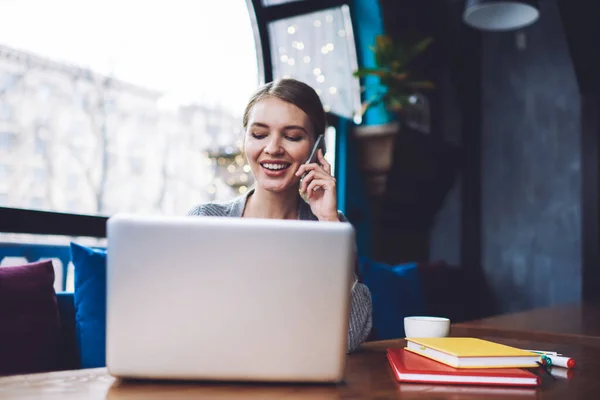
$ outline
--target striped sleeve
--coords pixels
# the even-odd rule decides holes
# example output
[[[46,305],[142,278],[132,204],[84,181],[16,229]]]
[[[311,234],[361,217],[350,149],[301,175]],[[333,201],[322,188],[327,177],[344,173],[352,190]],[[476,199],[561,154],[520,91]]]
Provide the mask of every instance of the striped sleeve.
[[[194,208],[188,212],[188,216],[228,216],[228,209],[227,205],[211,203],[202,204]]]
[[[370,333],[372,328],[372,301],[371,294],[367,286],[355,279],[355,281],[351,291],[350,308],[348,339],[348,347],[347,352],[350,353],[354,351],[366,340]]]

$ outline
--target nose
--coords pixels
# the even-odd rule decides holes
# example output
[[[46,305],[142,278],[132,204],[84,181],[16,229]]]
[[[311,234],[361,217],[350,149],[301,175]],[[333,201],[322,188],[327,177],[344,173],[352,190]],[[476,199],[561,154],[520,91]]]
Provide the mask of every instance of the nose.
[[[276,135],[270,135],[267,143],[264,149],[264,153],[271,155],[277,155],[283,153],[283,149],[281,145],[280,138]]]

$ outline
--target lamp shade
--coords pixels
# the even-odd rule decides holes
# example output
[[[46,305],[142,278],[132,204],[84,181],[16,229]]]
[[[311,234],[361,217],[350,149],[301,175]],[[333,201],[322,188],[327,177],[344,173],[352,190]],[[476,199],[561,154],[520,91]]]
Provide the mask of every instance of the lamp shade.
[[[536,0],[467,0],[463,16],[464,22],[468,25],[478,29],[492,31],[502,31],[518,29],[534,23],[539,17],[539,8]]]

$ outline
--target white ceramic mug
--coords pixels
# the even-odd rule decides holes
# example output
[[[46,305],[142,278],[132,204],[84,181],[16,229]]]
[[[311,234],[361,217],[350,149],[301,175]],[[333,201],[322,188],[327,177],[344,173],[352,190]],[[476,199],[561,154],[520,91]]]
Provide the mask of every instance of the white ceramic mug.
[[[443,337],[448,336],[450,328],[450,321],[448,318],[440,317],[418,316],[410,316],[404,318],[404,322],[405,336],[410,338]]]

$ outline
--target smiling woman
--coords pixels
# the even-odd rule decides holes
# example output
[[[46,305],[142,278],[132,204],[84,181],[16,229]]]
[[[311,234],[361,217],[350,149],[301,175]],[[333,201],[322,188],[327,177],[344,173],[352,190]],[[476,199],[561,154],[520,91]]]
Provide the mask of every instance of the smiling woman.
[[[338,210],[336,180],[331,174],[331,167],[324,157],[323,151],[319,150],[316,162],[306,163],[318,135],[324,134],[326,126],[325,113],[320,99],[313,88],[302,82],[292,79],[283,79],[263,85],[250,99],[243,118],[245,131],[243,149],[255,179],[255,187],[230,202],[202,204],[190,211],[190,216],[220,216],[225,217],[289,219],[331,222],[347,222],[345,216]],[[372,325],[372,308],[370,290],[355,277],[351,293],[350,325],[348,333],[348,352],[355,350],[369,335]],[[299,193],[308,192],[308,203],[302,199]],[[306,174],[300,184],[300,176]]]
[[[318,153],[316,162],[307,163],[312,148],[318,136],[326,133],[326,118],[320,98],[312,87],[296,79],[282,79],[262,86],[251,97],[245,109],[243,120],[244,131],[243,151],[255,181],[255,187],[231,203],[240,205],[230,216],[287,219],[308,219],[326,221],[340,221],[341,214],[337,207],[336,180],[331,174],[331,167],[325,158],[321,149]],[[206,207],[213,208],[214,203],[194,209],[191,214],[202,215]],[[299,192],[308,192],[308,205],[299,197]]]
[[[296,196],[299,179],[295,174],[302,164],[306,162],[317,136],[324,133],[326,121],[321,101],[313,89],[298,80],[286,79],[262,87],[251,99],[244,114],[243,122],[245,130],[244,150],[250,166],[260,188],[268,191],[279,192],[288,191],[290,196]]]

